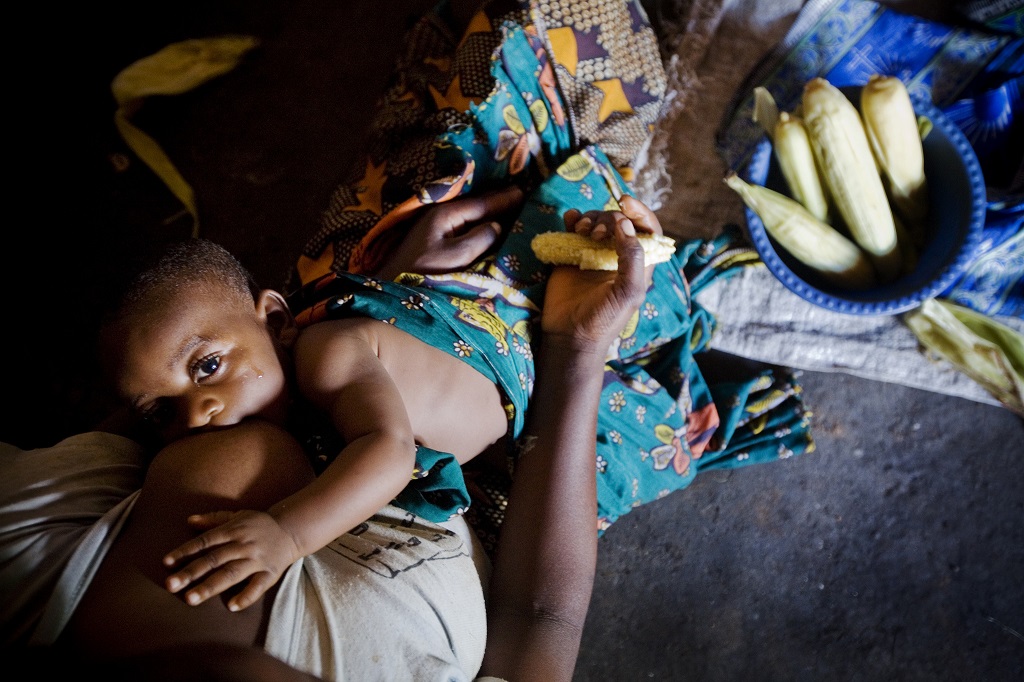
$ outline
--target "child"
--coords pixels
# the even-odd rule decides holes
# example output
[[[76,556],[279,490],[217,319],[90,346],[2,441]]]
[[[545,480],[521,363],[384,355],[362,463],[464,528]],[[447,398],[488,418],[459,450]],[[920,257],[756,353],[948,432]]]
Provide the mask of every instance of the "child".
[[[192,240],[172,245],[154,264],[143,268],[104,326],[101,341],[106,367],[119,393],[169,441],[193,431],[226,427],[255,416],[307,432],[310,414],[328,416],[344,445],[312,485],[264,512],[213,513],[197,516],[190,522],[209,531],[166,555],[167,566],[177,566],[203,552],[205,557],[183,566],[166,581],[171,592],[192,586],[184,596],[194,605],[248,578],[248,585],[228,603],[232,609],[244,608],[273,584],[288,565],[358,525],[392,500],[426,518],[441,522],[469,505],[458,466],[483,453],[505,455],[509,418],[498,383],[455,354],[447,353],[391,324],[360,316],[323,320],[299,330],[285,297],[273,290],[256,290],[243,266],[224,249],[206,240]],[[616,222],[627,232],[661,230],[655,216],[636,201],[627,204],[629,212],[566,216],[567,227],[608,234]],[[414,471],[421,472],[431,489],[417,496],[415,490],[404,492]],[[322,451],[329,434],[323,429],[312,432]],[[474,315],[484,310],[463,302],[461,311]]]

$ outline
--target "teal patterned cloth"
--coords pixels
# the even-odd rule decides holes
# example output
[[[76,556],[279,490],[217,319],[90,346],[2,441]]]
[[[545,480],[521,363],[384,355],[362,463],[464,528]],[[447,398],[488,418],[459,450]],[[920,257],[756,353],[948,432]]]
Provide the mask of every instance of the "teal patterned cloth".
[[[496,383],[504,397],[509,424],[509,475],[514,475],[517,443],[526,423],[534,381],[534,346],[549,268],[535,258],[529,243],[540,232],[565,230],[562,216],[568,209],[605,210],[618,208],[618,199],[631,190],[600,146],[575,146],[568,116],[558,115],[571,109],[556,89],[543,86],[547,56],[541,36],[511,22],[502,25],[502,40],[490,63],[495,86],[484,100],[469,107],[470,124],[455,124],[438,136],[433,146],[440,167],[457,169],[471,180],[461,185],[463,193],[517,181],[526,189],[527,199],[497,251],[462,271],[436,275],[405,273],[392,282],[350,272],[330,272],[306,283],[288,298],[300,325],[349,315],[368,316],[391,324],[471,365]],[[597,436],[598,532],[632,509],[687,486],[700,471],[778,460],[814,449],[800,388],[786,371],[753,373],[739,382],[709,385],[697,361],[712,340],[715,318],[692,300],[698,290],[752,262],[748,249],[736,249],[741,235],[729,230],[714,240],[681,242],[672,260],[657,266],[644,303],[609,352],[604,377]],[[482,505],[485,518],[500,523],[500,495],[479,495],[478,479],[466,474],[473,509]],[[429,507],[437,499],[436,490],[405,507],[429,519],[464,511],[460,505]],[[504,139],[528,139],[529,162],[513,166]],[[431,485],[430,473],[412,485]],[[472,525],[480,532],[480,514]]]
[[[793,27],[773,55],[751,75],[720,139],[720,150],[729,167],[743,170],[764,133],[751,117],[753,88],[760,84],[769,90],[782,110],[791,110],[798,104],[804,83],[818,75],[841,87],[863,85],[874,72],[902,79],[913,97],[932,102],[961,129],[977,154],[987,185],[989,202],[983,234],[966,271],[939,295],[988,315],[1024,317],[1024,180],[1020,161],[1024,155],[1024,2],[969,3],[965,8],[978,23],[976,28],[958,28],[900,13],[868,0],[812,0],[805,5]]]

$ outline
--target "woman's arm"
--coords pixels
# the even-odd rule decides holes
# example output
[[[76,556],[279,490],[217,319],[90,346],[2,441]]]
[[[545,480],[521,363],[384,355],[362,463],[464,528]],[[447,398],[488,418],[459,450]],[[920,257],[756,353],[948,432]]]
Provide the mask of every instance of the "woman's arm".
[[[622,215],[614,221],[614,236],[619,257],[618,273],[583,272],[572,268],[556,268],[548,284],[542,321],[543,335],[528,423],[497,551],[488,604],[488,642],[481,674],[512,680],[568,680],[572,677],[590,598],[596,562],[596,426],[605,355],[612,340],[639,305],[644,293],[644,257],[632,222]]]

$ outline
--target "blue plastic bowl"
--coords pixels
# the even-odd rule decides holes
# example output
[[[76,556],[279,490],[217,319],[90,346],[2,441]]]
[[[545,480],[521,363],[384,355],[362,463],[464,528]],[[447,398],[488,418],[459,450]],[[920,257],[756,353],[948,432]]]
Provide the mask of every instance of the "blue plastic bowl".
[[[790,255],[769,236],[760,218],[750,209],[746,210],[749,234],[754,247],[769,270],[788,289],[809,302],[837,312],[858,315],[891,315],[910,310],[945,290],[966,269],[981,238],[986,208],[986,193],[984,180],[976,155],[963,133],[929,101],[914,99],[915,112],[932,120],[933,128],[923,141],[924,163],[929,189],[929,211],[925,243],[914,271],[898,279],[871,289],[859,291],[842,290]],[[766,137],[757,147],[747,168],[746,180],[789,195],[789,190],[778,166],[770,140]],[[842,88],[843,92],[854,102],[858,102],[860,88]]]

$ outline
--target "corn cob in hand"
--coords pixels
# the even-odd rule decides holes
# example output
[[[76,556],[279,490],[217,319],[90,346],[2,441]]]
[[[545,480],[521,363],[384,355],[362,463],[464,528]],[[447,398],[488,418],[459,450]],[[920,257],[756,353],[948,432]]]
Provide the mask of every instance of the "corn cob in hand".
[[[574,265],[583,270],[597,270],[614,271],[618,269],[618,256],[612,240],[597,241],[588,236],[572,232],[547,232],[536,235],[531,242],[531,247],[536,257],[544,263],[558,265]],[[675,240],[663,235],[638,233],[637,237],[644,250],[645,267],[668,261],[675,251]]]

